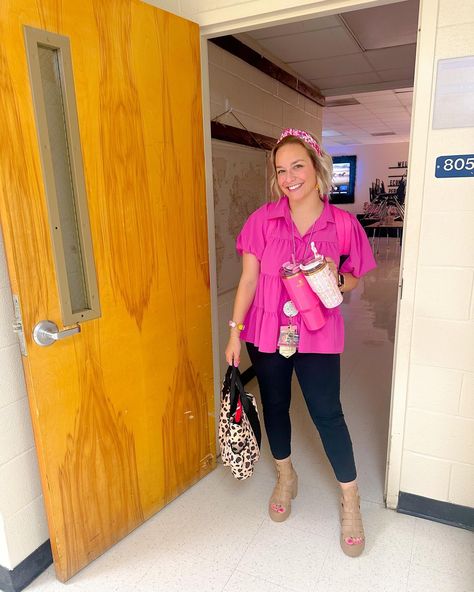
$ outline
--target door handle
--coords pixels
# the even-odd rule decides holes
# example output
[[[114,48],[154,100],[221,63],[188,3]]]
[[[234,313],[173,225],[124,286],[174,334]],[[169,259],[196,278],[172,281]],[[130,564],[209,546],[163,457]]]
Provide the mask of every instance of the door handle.
[[[41,346],[47,346],[52,344],[56,341],[64,339],[80,332],[80,326],[72,327],[72,328],[59,331],[57,326],[54,322],[47,320],[42,320],[34,327],[33,334],[33,338],[36,343]]]

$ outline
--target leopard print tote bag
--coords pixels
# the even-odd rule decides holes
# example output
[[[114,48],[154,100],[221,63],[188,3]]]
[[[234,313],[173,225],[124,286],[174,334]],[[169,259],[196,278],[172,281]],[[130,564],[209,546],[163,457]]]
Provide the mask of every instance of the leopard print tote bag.
[[[230,467],[234,477],[240,480],[246,479],[253,474],[255,463],[260,459],[261,431],[257,406],[254,395],[245,392],[238,367],[229,366],[223,384],[221,394],[221,405],[219,423],[219,441],[222,460],[224,465]]]

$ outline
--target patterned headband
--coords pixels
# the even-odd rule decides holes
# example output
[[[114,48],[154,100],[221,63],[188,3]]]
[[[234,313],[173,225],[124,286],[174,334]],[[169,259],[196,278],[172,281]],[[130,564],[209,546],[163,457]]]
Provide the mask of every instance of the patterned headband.
[[[277,143],[277,146],[285,137],[292,136],[298,138],[302,140],[315,150],[319,157],[322,157],[322,152],[321,148],[315,139],[309,134],[305,131],[297,129],[292,128],[288,128],[283,130]]]

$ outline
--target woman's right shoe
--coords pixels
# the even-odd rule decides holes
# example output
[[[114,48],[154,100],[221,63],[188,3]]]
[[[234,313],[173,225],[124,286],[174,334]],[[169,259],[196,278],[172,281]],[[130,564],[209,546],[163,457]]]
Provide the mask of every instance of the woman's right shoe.
[[[340,501],[340,509],[341,529],[340,542],[343,552],[350,557],[358,557],[363,551],[365,547],[365,537],[360,510],[360,499],[356,484],[350,488],[344,491]]]
[[[292,465],[290,458],[283,460],[275,460],[275,464],[277,473],[277,482],[269,502],[269,515],[272,520],[278,522],[282,522],[287,519],[291,511],[291,499],[295,498],[297,494],[298,478],[296,473]]]

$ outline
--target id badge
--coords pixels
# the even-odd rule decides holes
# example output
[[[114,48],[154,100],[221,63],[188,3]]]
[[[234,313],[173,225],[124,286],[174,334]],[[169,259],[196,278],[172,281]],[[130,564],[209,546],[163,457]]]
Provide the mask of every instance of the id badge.
[[[278,343],[279,349],[279,353],[285,357],[288,358],[295,353],[296,353],[299,340],[299,336],[296,325],[290,325],[285,325],[280,327],[280,331]]]

